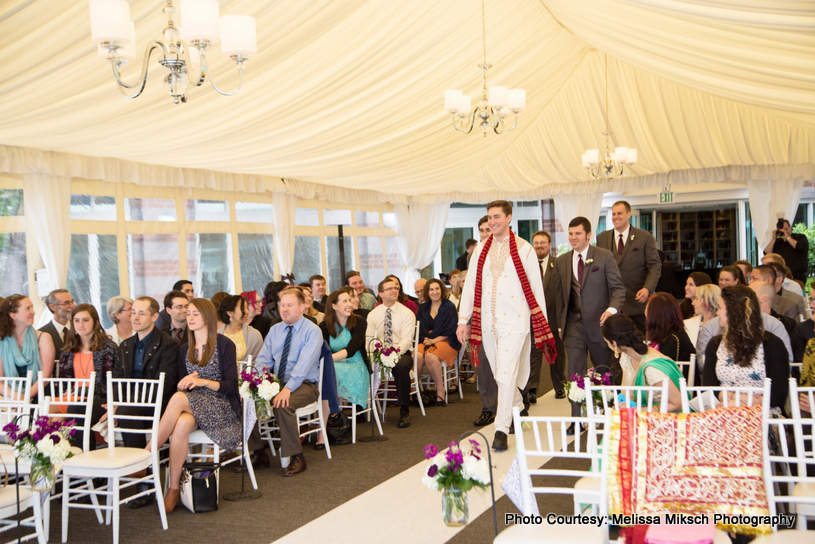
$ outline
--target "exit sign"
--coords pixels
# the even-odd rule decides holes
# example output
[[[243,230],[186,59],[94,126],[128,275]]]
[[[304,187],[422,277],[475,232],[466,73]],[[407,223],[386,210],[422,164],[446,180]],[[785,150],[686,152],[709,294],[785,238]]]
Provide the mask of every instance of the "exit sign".
[[[673,199],[674,195],[673,192],[665,191],[664,191],[659,194],[659,203],[662,204],[669,203],[673,203]]]

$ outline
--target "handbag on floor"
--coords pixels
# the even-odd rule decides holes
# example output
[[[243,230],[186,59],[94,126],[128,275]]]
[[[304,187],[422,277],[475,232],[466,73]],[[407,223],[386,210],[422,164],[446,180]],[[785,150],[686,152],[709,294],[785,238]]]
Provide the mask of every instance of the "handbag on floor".
[[[200,462],[186,462],[183,467],[180,485],[181,502],[193,513],[201,513],[217,511],[219,495],[217,480],[217,472],[220,467],[220,463]]]
[[[352,430],[350,417],[342,410],[337,414],[333,414],[329,416],[326,427],[326,431],[330,445],[346,445],[352,443],[351,436]]]

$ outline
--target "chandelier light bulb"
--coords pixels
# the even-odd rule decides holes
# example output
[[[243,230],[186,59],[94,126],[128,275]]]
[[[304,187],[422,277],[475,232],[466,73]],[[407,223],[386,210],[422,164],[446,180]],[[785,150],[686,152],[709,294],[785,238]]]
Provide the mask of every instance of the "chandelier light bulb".
[[[126,0],[90,0],[89,6],[90,10],[92,40],[96,43],[109,42],[129,43],[131,39],[130,24],[131,26],[129,5]]]
[[[228,15],[220,18],[221,51],[226,56],[237,55],[247,57],[252,57],[257,54],[257,49],[256,26],[254,17],[243,15]]]
[[[637,149],[633,148],[629,148],[628,151],[627,157],[627,161],[626,162],[630,165],[634,165],[637,161]]]
[[[184,28],[184,38],[188,43],[195,40],[206,41],[213,44],[220,42],[220,24],[219,5],[217,0],[181,0],[180,5],[181,22]]]
[[[469,116],[472,109],[471,97],[468,95],[463,95],[461,100],[460,113],[463,116]]]
[[[500,108],[506,106],[508,102],[508,91],[507,87],[503,86],[493,86],[489,88],[489,105],[495,107]]]
[[[512,89],[508,91],[508,106],[511,110],[515,110],[519,111],[524,109],[526,105],[526,94],[525,90],[521,89]]]
[[[445,110],[451,112],[455,112],[460,111],[462,107],[462,103],[463,93],[461,90],[446,90],[445,93]]]
[[[614,154],[613,159],[619,163],[626,163],[628,156],[628,147],[617,147]]]

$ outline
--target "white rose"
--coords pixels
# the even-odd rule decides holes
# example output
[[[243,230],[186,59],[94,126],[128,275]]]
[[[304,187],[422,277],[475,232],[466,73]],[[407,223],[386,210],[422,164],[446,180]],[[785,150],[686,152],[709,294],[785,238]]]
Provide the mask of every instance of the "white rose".
[[[432,463],[436,465],[439,470],[448,467],[448,461],[443,453],[439,453],[431,459]]]
[[[258,387],[258,395],[263,399],[267,401],[271,400],[274,395],[272,391],[272,387],[271,383],[267,380],[263,380]]]
[[[70,452],[70,446],[69,442],[65,440],[61,440],[54,448],[50,456],[52,464],[61,464],[67,457]]]
[[[280,391],[280,385],[276,382],[272,382],[271,385],[271,398],[274,398]]]
[[[422,483],[430,489],[434,491],[439,491],[438,481],[436,477],[430,477],[425,474],[422,479]]]
[[[586,394],[585,390],[580,388],[575,385],[569,387],[569,391],[568,396],[570,400],[576,403],[580,403],[584,402],[586,398]]]
[[[250,391],[249,382],[243,382],[240,387],[239,392],[242,398],[247,399],[251,399],[252,395]]]
[[[464,457],[464,462],[462,466],[462,476],[467,479],[470,479],[482,484],[489,485],[489,469],[485,459],[477,459],[473,456],[469,455]]]
[[[55,445],[53,441],[50,437],[41,439],[36,446],[38,452],[44,454],[45,456],[50,458],[53,453],[55,449]]]

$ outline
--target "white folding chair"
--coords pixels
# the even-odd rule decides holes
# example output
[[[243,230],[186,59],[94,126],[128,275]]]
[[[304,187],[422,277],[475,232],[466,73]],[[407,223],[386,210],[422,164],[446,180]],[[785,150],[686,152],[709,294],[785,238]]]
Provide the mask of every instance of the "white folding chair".
[[[516,446],[520,466],[523,507],[521,512],[525,515],[532,515],[532,502],[537,494],[574,495],[577,489],[571,487],[537,487],[532,481],[532,477],[567,477],[576,478],[587,477],[597,481],[596,490],[592,492],[592,501],[599,505],[599,514],[604,520],[607,513],[607,502],[608,448],[601,452],[596,448],[583,448],[580,439],[573,440],[570,447],[567,429],[571,424],[577,429],[584,423],[588,428],[587,444],[596,444],[598,436],[596,432],[598,424],[608,428],[611,420],[610,414],[590,418],[574,417],[521,417],[519,410],[516,406],[513,410],[513,419],[516,432]],[[548,524],[544,515],[543,524],[513,525],[504,530],[493,540],[496,544],[537,542],[546,543],[574,542],[584,544],[605,544],[609,543],[608,524],[598,527],[594,525],[560,525]],[[587,460],[598,470],[560,469],[534,468],[542,460],[548,461],[550,457],[574,460]],[[531,427],[532,443],[527,443],[526,432],[522,432],[524,422]]]
[[[159,477],[160,464],[156,440],[161,410],[165,375],[161,372],[158,380],[150,380],[113,378],[111,372],[106,372],[109,440],[108,447],[91,451],[66,459],[63,469],[62,532],[62,542],[67,542],[68,536],[69,508],[99,508],[107,511],[106,523],[110,524],[112,515],[114,544],[119,544],[119,511],[120,505],[140,497],[153,493],[157,502],[163,529],[168,529]],[[115,447],[114,432],[144,434],[150,439],[151,449]],[[108,478],[107,486],[97,489],[91,486],[88,491],[78,494],[70,487],[72,478],[91,480],[95,478]],[[152,483],[154,489],[137,493],[120,500],[120,491],[141,483]],[[116,411],[122,407],[152,408],[152,416],[131,415],[116,415]],[[78,497],[89,493],[93,501],[98,494],[106,497],[106,505],[87,505],[74,502]],[[149,429],[133,429],[116,426],[122,420],[146,421],[152,425]],[[152,468],[152,474],[141,477],[129,476],[148,467]]]
[[[19,486],[19,509],[21,513],[30,508],[33,508],[33,515],[25,518],[20,521],[21,526],[34,528],[34,533],[22,537],[20,541],[27,541],[36,538],[39,544],[45,544],[46,540],[42,522],[43,515],[40,503],[40,493],[34,493],[29,487]],[[17,494],[15,486],[7,486],[0,489],[0,533],[8,531],[17,527]]]
[[[768,377],[762,387],[732,386],[703,386],[689,387],[683,377],[680,381],[680,394],[683,413],[699,412],[714,408],[721,407],[752,405],[755,395],[763,395],[762,400],[769,402],[770,382]]]
[[[596,419],[600,416],[592,408],[593,393],[597,390],[601,392],[603,404],[600,414],[610,414],[612,410],[635,406],[641,411],[652,413],[657,406],[660,413],[668,413],[668,396],[669,384],[666,378],[660,386],[593,386],[589,378],[584,379],[588,417]],[[583,511],[585,505],[590,505],[593,514],[597,515],[599,503],[596,499],[599,488],[597,479],[592,477],[585,477],[579,479],[575,485],[574,502],[574,515],[580,515]],[[604,435],[605,428],[597,428],[596,433],[600,438]],[[598,445],[597,441],[588,443],[590,448],[596,449]],[[597,470],[598,466],[592,469]]]
[[[410,396],[416,395],[422,415],[426,416],[421,395],[420,377],[417,372],[417,364],[416,355],[419,342],[419,322],[416,321],[413,345],[412,348],[413,367],[412,372],[413,376],[411,385]],[[391,379],[382,381],[376,395],[376,400],[379,404],[379,410],[382,416],[382,421],[386,421],[386,410],[388,402],[395,402],[397,399],[390,398],[390,394],[396,392],[395,380]],[[373,372],[379,372],[379,368],[375,367]]]
[[[693,386],[695,385],[696,371],[696,355],[691,353],[689,361],[675,361],[684,377],[685,373],[685,369],[687,368],[687,382]]]
[[[461,386],[459,369],[461,352],[460,349],[454,364],[454,368],[451,370],[445,361],[441,361],[443,380],[445,391],[444,393],[445,399],[452,384],[457,384],[457,389],[460,399],[463,399],[463,391]],[[429,372],[423,372],[423,378],[425,379],[424,386],[429,389],[431,384],[432,379]],[[423,370],[427,370],[426,364]]]
[[[356,443],[357,416],[363,414],[367,414],[367,421],[370,422],[372,415],[381,436],[384,434],[380,423],[375,401],[373,389],[375,385],[375,374],[369,375],[369,390],[367,404],[363,410],[358,411],[356,403],[350,402],[340,405],[340,409],[351,409],[352,443]]]
[[[24,377],[0,377],[0,404],[6,404],[11,403],[24,404],[28,403],[32,386],[33,373],[29,370]],[[0,427],[4,426],[8,422],[4,422]]]

